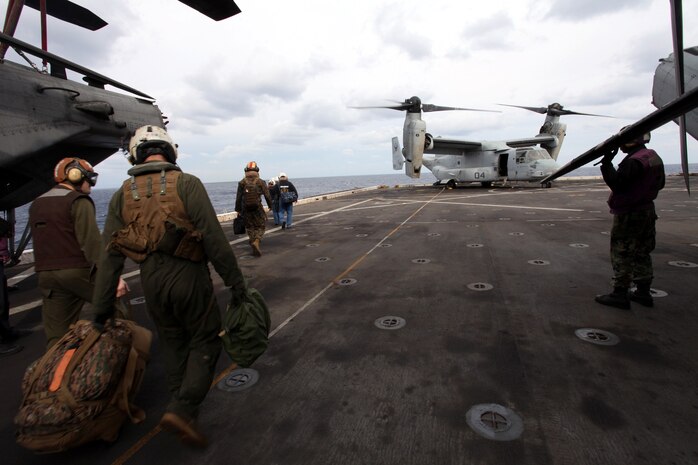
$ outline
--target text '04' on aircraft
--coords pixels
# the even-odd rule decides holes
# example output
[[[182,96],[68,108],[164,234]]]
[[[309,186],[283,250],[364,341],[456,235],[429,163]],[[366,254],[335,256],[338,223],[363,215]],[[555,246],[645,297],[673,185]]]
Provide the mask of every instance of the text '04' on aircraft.
[[[660,59],[654,75],[652,94],[652,104],[658,109],[631,125],[625,127],[619,132],[580,155],[540,182],[548,183],[607,154],[617,153],[619,146],[629,141],[639,138],[673,120],[679,125],[679,135],[682,171],[687,191],[690,196],[689,170],[686,137],[687,132],[698,141],[698,45],[684,49],[683,38],[682,4],[680,0],[670,0],[673,43],[673,53],[666,58]]]
[[[66,156],[77,155],[96,165],[122,148],[136,128],[149,124],[163,126],[167,123],[153,97],[47,51],[46,15],[95,31],[108,24],[90,11],[67,0],[9,0],[3,30],[0,34],[0,155],[0,208],[10,222],[14,223],[14,209],[30,202],[54,186],[53,170],[57,162]],[[35,47],[13,37],[22,10],[25,5],[41,11],[42,48]],[[238,14],[240,10],[233,0],[178,0],[216,21]],[[17,248],[12,237],[10,245],[14,262],[29,240],[27,227]],[[18,57],[25,60],[30,66],[9,61],[4,57],[11,48]],[[67,70],[81,75],[84,83],[68,79]],[[105,86],[110,86],[122,92],[109,91]]]
[[[571,115],[604,116],[565,110],[561,104],[554,103],[546,107],[532,107],[513,105],[505,105],[529,110],[546,115],[544,122],[537,136],[496,141],[472,141],[435,137],[426,132],[426,123],[422,118],[422,112],[461,110],[472,111],[492,111],[466,108],[424,104],[415,96],[395,105],[351,107],[360,109],[375,108],[384,108],[407,111],[403,129],[403,146],[402,150],[397,137],[392,138],[393,168],[400,171],[404,166],[406,176],[419,179],[422,165],[428,168],[438,180],[437,184],[445,183],[451,188],[460,183],[480,182],[483,186],[489,186],[495,181],[539,181],[555,172],[559,167],[556,161],[566,133],[566,125],[560,122],[560,116]]]

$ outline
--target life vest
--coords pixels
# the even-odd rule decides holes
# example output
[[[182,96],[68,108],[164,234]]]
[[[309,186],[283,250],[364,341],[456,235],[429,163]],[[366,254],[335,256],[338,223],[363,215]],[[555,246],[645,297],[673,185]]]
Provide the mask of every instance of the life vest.
[[[176,170],[163,171],[135,176],[123,182],[122,191],[124,200],[121,215],[126,226],[115,233],[108,247],[120,252],[138,263],[143,262],[152,252],[159,252],[197,262],[204,260],[205,256],[202,240],[203,236],[193,225],[177,192],[177,181],[182,172]]]

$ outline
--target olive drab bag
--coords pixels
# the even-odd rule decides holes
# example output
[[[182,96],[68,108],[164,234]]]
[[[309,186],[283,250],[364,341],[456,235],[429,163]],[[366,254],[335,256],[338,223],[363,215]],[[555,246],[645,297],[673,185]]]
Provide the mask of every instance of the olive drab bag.
[[[228,305],[222,319],[223,328],[219,335],[222,339],[223,346],[233,362],[242,367],[249,367],[257,358],[263,354],[268,346],[268,337],[271,324],[268,307],[261,293],[256,289],[248,287],[242,301],[236,306]]]
[[[115,441],[122,425],[129,418],[134,423],[141,423],[145,418],[145,411],[133,405],[132,401],[139,389],[149,356],[153,333],[131,321],[117,319],[107,323],[103,332],[96,330],[90,321],[80,320],[42,357],[27,368],[22,382],[23,400],[14,421],[17,427],[16,440],[23,447],[41,453],[60,452],[94,440]]]

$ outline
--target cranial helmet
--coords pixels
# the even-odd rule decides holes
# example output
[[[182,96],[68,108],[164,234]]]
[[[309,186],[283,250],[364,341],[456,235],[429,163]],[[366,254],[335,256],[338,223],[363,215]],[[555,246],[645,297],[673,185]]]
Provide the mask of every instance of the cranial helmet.
[[[282,172],[279,175],[279,179],[287,179],[287,177],[286,173]]]
[[[254,161],[250,161],[246,166],[244,169],[245,172],[252,171],[254,171],[259,172],[259,168],[256,162]]]
[[[54,168],[54,181],[57,183],[69,182],[79,187],[83,181],[87,181],[90,186],[95,186],[98,175],[94,170],[91,164],[85,160],[74,157],[68,157],[61,160]]]
[[[637,137],[636,138],[624,143],[623,145],[644,145],[650,142],[651,137],[651,133],[647,131],[647,133],[641,135]],[[620,131],[621,133],[631,126],[624,126]]]
[[[134,134],[129,143],[129,150],[128,161],[134,165],[142,163],[151,155],[157,154],[161,154],[171,163],[176,163],[177,155],[177,146],[170,137],[166,130],[158,126],[146,125],[137,129]]]

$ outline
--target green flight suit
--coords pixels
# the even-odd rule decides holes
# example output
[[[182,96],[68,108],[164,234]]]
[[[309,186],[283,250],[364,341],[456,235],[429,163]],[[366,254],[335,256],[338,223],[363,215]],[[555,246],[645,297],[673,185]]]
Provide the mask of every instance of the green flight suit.
[[[208,259],[231,291],[233,300],[245,289],[244,278],[239,268],[233,251],[222,229],[204,186],[198,178],[183,172],[177,181],[176,188],[187,215],[197,231],[202,233],[206,260],[196,262],[158,252],[151,253],[140,265],[141,281],[148,311],[157,327],[165,360],[167,385],[171,397],[166,410],[186,418],[196,418],[201,404],[210,389],[221,347],[221,341],[218,334],[221,329],[221,317],[208,268]],[[123,269],[125,257],[112,249],[106,250],[114,233],[125,227],[122,215],[124,192],[121,188],[111,199],[103,235],[105,250],[102,254],[97,275],[94,303],[96,315],[113,315],[113,301],[119,277]],[[179,169],[176,165],[164,162],[149,162],[132,167],[127,174],[134,176]],[[154,186],[155,196],[160,186]]]
[[[84,304],[92,301],[94,286],[94,266],[98,261],[101,249],[100,233],[96,220],[95,208],[92,202],[86,198],[79,198],[71,205],[71,215],[75,236],[87,262],[92,263],[92,267],[50,269],[37,272],[38,278],[38,284],[42,297],[42,320],[47,341],[46,346],[47,350],[51,347],[64,335],[68,332],[70,325],[79,320]],[[54,247],[53,243],[40,243],[35,236],[33,248]]]

